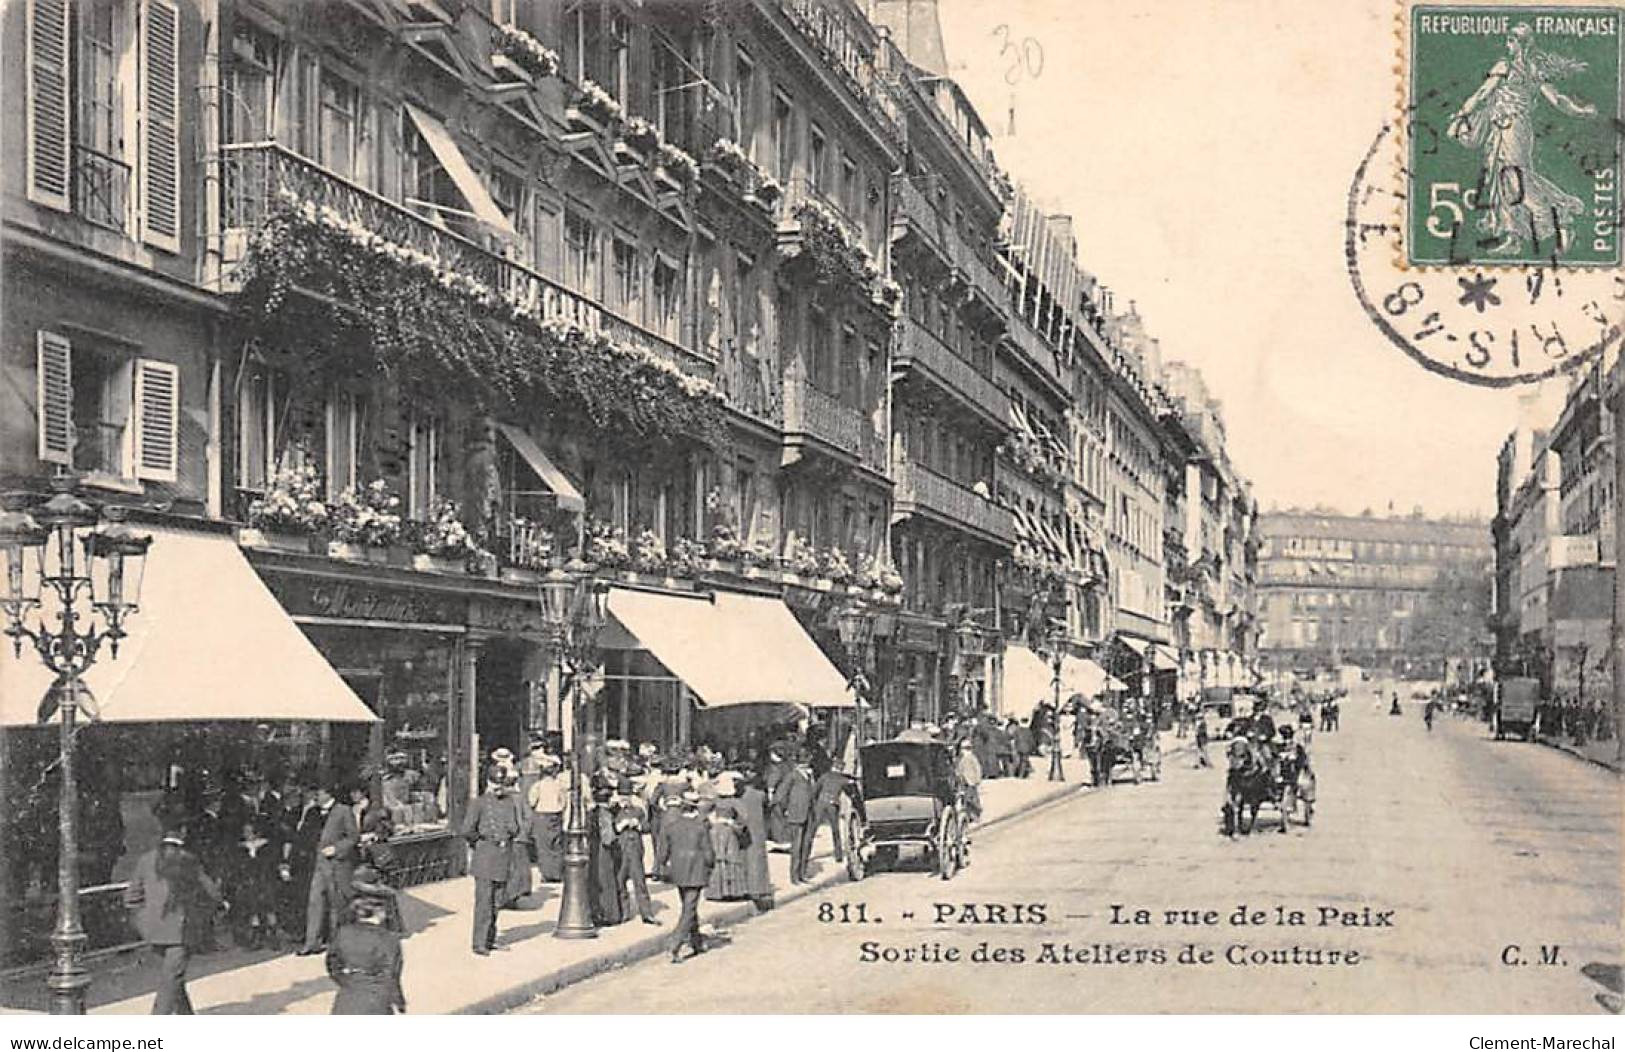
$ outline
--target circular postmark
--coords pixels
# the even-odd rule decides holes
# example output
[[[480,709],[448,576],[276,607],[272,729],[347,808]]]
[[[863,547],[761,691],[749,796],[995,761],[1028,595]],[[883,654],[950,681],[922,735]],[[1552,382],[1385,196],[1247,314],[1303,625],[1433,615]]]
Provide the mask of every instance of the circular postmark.
[[[1580,269],[1564,265],[1555,254],[1544,263],[1509,266],[1474,261],[1418,268],[1406,265],[1404,240],[1411,172],[1394,158],[1399,129],[1388,123],[1376,136],[1355,173],[1346,204],[1345,259],[1353,290],[1365,313],[1389,341],[1430,372],[1483,386],[1503,387],[1536,382],[1585,367],[1610,347],[1619,346],[1625,321],[1625,272],[1616,267]]]

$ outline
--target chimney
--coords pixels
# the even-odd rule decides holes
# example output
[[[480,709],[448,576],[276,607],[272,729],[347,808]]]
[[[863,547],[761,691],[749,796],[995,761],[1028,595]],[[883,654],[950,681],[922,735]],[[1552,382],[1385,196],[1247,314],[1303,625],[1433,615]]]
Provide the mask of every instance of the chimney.
[[[876,25],[889,31],[892,40],[910,63],[929,75],[944,77],[949,75],[938,10],[937,0],[872,0],[872,20]]]

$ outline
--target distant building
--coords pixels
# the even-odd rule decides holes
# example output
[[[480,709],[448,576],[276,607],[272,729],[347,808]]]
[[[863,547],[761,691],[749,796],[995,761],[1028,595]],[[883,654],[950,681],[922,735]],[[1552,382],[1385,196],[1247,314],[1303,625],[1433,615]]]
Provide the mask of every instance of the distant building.
[[[1470,670],[1489,656],[1488,619],[1492,552],[1490,524],[1480,521],[1442,521],[1423,518],[1343,514],[1320,510],[1262,513],[1257,524],[1260,538],[1258,585],[1264,627],[1260,648],[1266,672],[1305,671],[1345,663],[1419,677],[1437,678],[1466,661]]]
[[[1606,662],[1609,651],[1615,557],[1614,420],[1603,400],[1603,362],[1575,378],[1554,421],[1542,428],[1525,421],[1507,437],[1498,456],[1497,513],[1494,523],[1496,591],[1493,618],[1496,668],[1504,674],[1536,676],[1548,695],[1598,697],[1607,694]]]

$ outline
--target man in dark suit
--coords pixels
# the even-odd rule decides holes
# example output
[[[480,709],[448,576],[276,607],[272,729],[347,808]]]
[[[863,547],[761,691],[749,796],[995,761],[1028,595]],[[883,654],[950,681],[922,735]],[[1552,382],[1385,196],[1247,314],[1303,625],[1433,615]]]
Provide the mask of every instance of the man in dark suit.
[[[840,826],[840,803],[848,784],[846,777],[831,767],[825,767],[817,776],[813,789],[814,797],[812,816],[805,828],[804,837],[806,844],[799,852],[803,862],[811,856],[813,842],[819,829],[827,823],[831,833],[834,857],[837,862],[845,861]]]
[[[497,907],[510,876],[514,846],[526,837],[526,829],[514,793],[516,783],[509,783],[504,769],[494,763],[488,772],[485,792],[473,802],[465,817],[462,834],[472,850],[470,871],[475,883],[472,948],[475,955],[486,956],[496,947]]]
[[[812,821],[815,796],[815,787],[809,770],[798,764],[791,766],[781,783],[785,823],[791,854],[790,880],[797,884],[807,882],[806,870],[811,844],[809,825]]]
[[[203,869],[197,857],[187,850],[185,828],[172,814],[162,817],[165,830],[159,845],[139,858],[124,893],[125,906],[133,912],[132,921],[145,942],[161,959],[161,973],[151,1014],[194,1014],[185,984],[190,955],[201,947],[208,934],[208,922],[221,899],[219,887]]]
[[[335,931],[349,901],[351,878],[356,864],[360,835],[353,804],[359,799],[360,789],[342,785],[333,790],[323,785],[317,789],[317,809],[322,823],[313,860],[311,884],[308,896],[305,941],[299,955],[314,955],[325,950],[324,937]],[[306,821],[314,821],[315,815],[306,815]]]
[[[699,930],[698,901],[709,881],[716,859],[707,822],[699,816],[699,795],[691,791],[683,795],[681,808],[669,812],[665,820],[665,833],[657,863],[679,891],[681,910],[673,936],[671,962],[680,962],[682,945],[687,942],[695,955],[704,951],[704,942]]]

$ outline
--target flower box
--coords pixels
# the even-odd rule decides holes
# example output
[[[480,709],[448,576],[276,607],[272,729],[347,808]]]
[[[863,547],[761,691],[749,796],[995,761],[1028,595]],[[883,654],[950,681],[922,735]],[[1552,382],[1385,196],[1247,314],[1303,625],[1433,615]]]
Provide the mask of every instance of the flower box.
[[[499,52],[491,53],[490,60],[493,70],[509,75],[512,79],[529,84],[534,82],[532,75],[516,62],[505,54]]]
[[[804,586],[806,584],[800,576],[792,571],[786,570],[782,576],[783,583],[792,586]]]
[[[367,549],[361,545],[338,541],[330,541],[327,545],[327,555],[331,558],[360,562],[368,561]]]
[[[386,547],[363,545],[360,549],[366,562],[376,565],[390,565],[390,549]]]
[[[760,579],[766,576],[764,571],[761,567],[746,564],[742,570],[742,576],[749,579]]]
[[[415,570],[448,574],[463,574],[466,570],[466,559],[462,557],[422,553],[416,553],[412,559],[412,565]]]
[[[647,156],[632,144],[624,140],[617,140],[613,143],[612,150],[617,165],[641,167],[647,163]]]
[[[811,583],[815,590],[822,592],[831,592],[834,588],[834,582],[826,578],[817,578]]]
[[[608,132],[608,122],[600,117],[598,113],[590,113],[577,106],[566,107],[565,114],[566,121],[573,130],[588,132],[600,136],[606,136]]]
[[[686,185],[673,173],[663,166],[657,166],[654,170],[654,180],[661,187],[674,193],[681,193]]]
[[[389,565],[405,568],[411,568],[414,561],[414,553],[410,546],[397,544],[385,547],[386,559]]]

